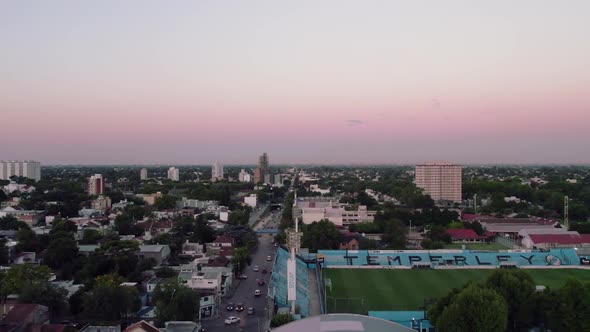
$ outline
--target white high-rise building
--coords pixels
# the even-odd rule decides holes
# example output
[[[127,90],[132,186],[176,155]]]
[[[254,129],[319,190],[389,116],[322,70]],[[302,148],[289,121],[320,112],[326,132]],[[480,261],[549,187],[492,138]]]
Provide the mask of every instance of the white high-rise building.
[[[148,172],[146,168],[142,168],[140,171],[140,180],[144,180],[148,179]]]
[[[96,174],[92,176],[91,176],[88,181],[88,194],[91,195],[102,195],[104,192],[104,179],[101,174]]]
[[[242,182],[250,182],[250,174],[243,169],[242,168],[239,174],[239,181]]]
[[[223,165],[217,161],[212,165],[212,175],[211,180],[213,181],[217,181],[223,179],[224,175],[224,172]]]
[[[5,180],[9,180],[11,176],[21,176],[25,177],[39,181],[41,177],[40,163],[35,161],[0,161],[0,179]]]
[[[429,194],[434,201],[443,201],[462,202],[462,166],[446,162],[437,162],[418,165],[416,166],[415,179],[416,186],[423,189],[425,194]]]
[[[173,181],[179,181],[179,169],[178,169],[174,167],[170,167],[167,175],[168,179],[172,180]]]

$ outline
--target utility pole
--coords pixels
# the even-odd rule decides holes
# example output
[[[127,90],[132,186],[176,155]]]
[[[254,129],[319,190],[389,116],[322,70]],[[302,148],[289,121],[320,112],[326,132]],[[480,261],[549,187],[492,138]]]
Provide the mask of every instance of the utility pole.
[[[569,206],[569,198],[568,196],[564,196],[564,225],[567,231],[568,229],[569,231],[569,210],[568,212]]]

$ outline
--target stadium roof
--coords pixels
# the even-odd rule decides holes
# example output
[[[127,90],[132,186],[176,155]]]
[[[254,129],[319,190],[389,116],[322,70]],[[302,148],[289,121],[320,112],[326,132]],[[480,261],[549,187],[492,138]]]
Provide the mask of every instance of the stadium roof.
[[[272,330],[275,332],[294,332],[307,331],[330,332],[416,332],[412,329],[386,320],[367,316],[351,314],[330,314],[317,316],[295,321]]]

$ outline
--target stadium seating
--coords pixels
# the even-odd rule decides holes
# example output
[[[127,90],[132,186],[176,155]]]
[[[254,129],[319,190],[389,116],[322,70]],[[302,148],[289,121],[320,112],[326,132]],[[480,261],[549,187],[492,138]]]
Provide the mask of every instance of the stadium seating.
[[[269,296],[273,299],[275,304],[280,307],[287,307],[291,305],[287,300],[287,261],[291,255],[287,251],[282,248],[279,248],[276,256],[271,278],[271,283],[269,286]],[[296,305],[302,317],[309,317],[309,298],[308,296],[309,290],[308,269],[307,264],[298,258],[296,262],[296,274],[297,282],[296,286],[297,290],[296,295]]]
[[[510,262],[517,266],[547,266],[580,265],[580,259],[574,249],[570,248],[539,250],[511,250],[489,251],[467,250],[406,250],[402,251],[392,250],[373,251],[361,250],[321,250],[317,253],[324,256],[324,263],[327,267],[334,266],[367,266],[367,265],[396,267],[403,266],[411,267],[417,264],[431,263],[434,268],[438,266],[451,266],[496,267],[505,262]]]

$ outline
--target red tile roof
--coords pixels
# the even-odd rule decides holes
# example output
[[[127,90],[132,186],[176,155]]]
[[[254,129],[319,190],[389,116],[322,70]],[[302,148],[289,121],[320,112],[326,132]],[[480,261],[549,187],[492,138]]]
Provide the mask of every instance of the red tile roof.
[[[590,234],[583,234],[579,235],[575,234],[530,234],[529,236],[531,240],[534,244],[541,244],[545,243],[550,244],[572,245],[579,244],[586,244],[590,243]]]
[[[448,229],[446,233],[450,235],[453,239],[466,240],[481,239],[485,239],[488,237],[486,236],[479,236],[474,230],[470,229]]]
[[[219,236],[212,242],[215,243],[233,243],[233,242],[232,238],[225,236]]]
[[[123,332],[128,332],[133,330],[137,328],[139,328],[147,332],[160,332],[160,330],[147,322],[143,320],[127,327]]]
[[[15,304],[13,308],[8,312],[2,321],[2,323],[23,324],[27,319],[40,305],[36,304],[18,303],[20,304]]]

